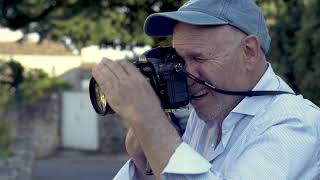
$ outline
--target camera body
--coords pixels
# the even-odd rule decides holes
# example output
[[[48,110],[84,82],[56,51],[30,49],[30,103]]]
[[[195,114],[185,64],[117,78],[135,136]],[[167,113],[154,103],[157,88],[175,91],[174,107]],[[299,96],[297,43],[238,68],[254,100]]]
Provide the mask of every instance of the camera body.
[[[184,61],[181,57],[177,55],[174,49],[170,47],[161,47],[152,49],[144,53],[144,55],[137,60],[139,61],[134,63],[143,75],[149,80],[151,85],[160,99],[163,109],[175,109],[187,105],[189,102],[189,96],[186,76],[177,72],[176,69],[177,66],[183,66]]]
[[[174,48],[170,47],[158,47],[145,52],[143,55],[133,62],[133,63],[140,71],[146,78],[150,83],[155,92],[159,98],[163,109],[166,110],[178,109],[179,108],[185,106],[189,103],[189,95],[187,83],[187,77],[177,71],[177,67],[183,67],[184,63],[183,59],[179,56],[177,54]],[[98,86],[93,78],[92,78],[89,85],[90,97],[93,106],[96,112],[101,115],[105,115],[113,112],[112,111],[106,100],[100,98],[105,96],[97,93],[101,93]]]

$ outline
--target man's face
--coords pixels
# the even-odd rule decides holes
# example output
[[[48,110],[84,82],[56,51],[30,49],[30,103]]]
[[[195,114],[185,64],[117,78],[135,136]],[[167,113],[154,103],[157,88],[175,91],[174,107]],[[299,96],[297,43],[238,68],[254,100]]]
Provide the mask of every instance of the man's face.
[[[178,23],[175,28],[173,36],[173,45],[177,52],[185,61],[185,70],[200,79],[207,81],[218,88],[226,90],[234,90],[232,91],[246,90],[245,70],[242,65],[243,53],[241,46],[241,38],[246,36],[238,31],[239,35],[234,35],[238,32],[229,26],[207,27],[202,27],[189,25]],[[197,83],[190,79],[188,79],[188,84],[190,92],[192,95],[191,103],[195,109],[199,117],[205,121],[222,121],[229,113],[243,98],[236,96],[230,96],[218,93],[202,85]]]

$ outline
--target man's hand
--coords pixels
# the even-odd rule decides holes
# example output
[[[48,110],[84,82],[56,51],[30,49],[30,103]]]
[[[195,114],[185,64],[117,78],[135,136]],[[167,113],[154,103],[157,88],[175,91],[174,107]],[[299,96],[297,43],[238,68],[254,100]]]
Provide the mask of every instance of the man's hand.
[[[151,86],[147,81],[145,77],[141,74],[133,64],[127,61],[112,61],[104,57],[103,59],[97,66],[92,69],[92,74],[94,78],[107,97],[107,100],[112,109],[124,119],[130,123],[134,120],[140,116],[144,116],[158,111],[162,111],[159,100]]]
[[[142,74],[130,63],[126,61],[121,61],[115,62],[108,59],[104,58],[99,64],[92,69],[92,75],[106,96],[110,107],[126,121],[127,121],[132,128],[135,135],[154,172],[157,179],[161,179],[160,175],[175,150],[181,144],[181,139],[175,129],[170,123],[161,107],[160,102],[150,84]]]

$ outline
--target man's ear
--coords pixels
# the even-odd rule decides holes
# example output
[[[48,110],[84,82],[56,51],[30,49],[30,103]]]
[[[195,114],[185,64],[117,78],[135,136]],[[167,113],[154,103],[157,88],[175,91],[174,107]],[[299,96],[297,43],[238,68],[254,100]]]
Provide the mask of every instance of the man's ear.
[[[256,66],[256,64],[259,60],[261,55],[260,42],[259,38],[255,35],[248,35],[242,40],[244,52],[244,57],[246,69],[250,71],[251,70]]]

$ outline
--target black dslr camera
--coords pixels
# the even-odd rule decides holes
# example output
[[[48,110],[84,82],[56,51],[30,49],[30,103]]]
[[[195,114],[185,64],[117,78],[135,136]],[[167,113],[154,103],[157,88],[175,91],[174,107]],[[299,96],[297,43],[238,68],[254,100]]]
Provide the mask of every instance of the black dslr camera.
[[[163,109],[166,110],[178,109],[179,108],[185,106],[189,103],[189,96],[187,82],[187,77],[183,74],[179,73],[179,69],[183,68],[184,62],[182,58],[178,56],[174,48],[170,47],[159,47],[145,52],[142,56],[133,62],[133,63],[148,80],[159,98]],[[89,89],[91,102],[95,110],[98,114],[103,115],[113,113],[112,109],[111,109],[105,96],[101,91],[98,85],[93,78],[90,79]]]

